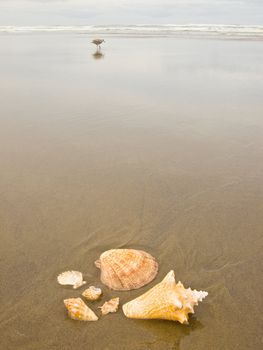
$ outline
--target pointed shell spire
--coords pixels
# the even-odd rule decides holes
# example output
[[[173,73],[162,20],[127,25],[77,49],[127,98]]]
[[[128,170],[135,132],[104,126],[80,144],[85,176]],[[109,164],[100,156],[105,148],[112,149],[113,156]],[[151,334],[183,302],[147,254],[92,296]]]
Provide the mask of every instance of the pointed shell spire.
[[[145,293],[137,298],[123,305],[123,311],[126,317],[130,318],[145,319],[163,319],[177,321],[181,323],[188,323],[188,313],[194,313],[194,306],[199,304],[197,303],[202,300],[209,294],[204,291],[198,291],[184,288],[183,284],[180,282],[176,283],[173,269],[171,270],[161,282]]]
[[[154,257],[144,251],[131,249],[114,249],[105,251],[95,263],[96,267],[101,268],[101,281],[110,288],[114,290],[124,291],[125,290],[137,289],[151,282],[155,277],[158,271],[158,264]]]
[[[75,320],[86,321],[96,321],[99,319],[98,318],[94,312],[87,306],[81,298],[70,298],[64,300],[64,303],[67,309],[68,309],[68,313],[71,318]]]

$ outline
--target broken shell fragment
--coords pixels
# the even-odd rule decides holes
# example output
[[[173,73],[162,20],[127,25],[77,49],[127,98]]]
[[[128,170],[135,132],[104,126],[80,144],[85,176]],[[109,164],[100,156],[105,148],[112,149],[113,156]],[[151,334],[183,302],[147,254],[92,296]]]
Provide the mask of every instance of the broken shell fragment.
[[[86,321],[96,321],[99,319],[98,318],[94,312],[87,306],[81,298],[71,298],[69,299],[65,299],[64,302],[65,305],[68,310],[68,313],[71,318],[75,320]]]
[[[102,292],[100,288],[97,288],[93,286],[91,286],[83,292],[82,295],[83,296],[88,300],[93,301],[97,300],[102,294]]]
[[[58,283],[62,285],[72,285],[74,289],[76,289],[85,284],[86,284],[86,281],[83,281],[83,276],[81,272],[77,271],[67,271],[62,273],[57,277],[57,279]]]
[[[155,278],[158,271],[158,264],[154,257],[144,251],[131,249],[114,249],[105,251],[95,263],[96,266],[101,269],[101,282],[113,290],[125,291],[126,290],[137,289],[149,283]]]
[[[208,294],[207,292],[188,289],[185,289],[181,282],[176,283],[173,270],[171,270],[161,282],[145,293],[137,298],[123,305],[122,309],[126,317],[138,319],[162,319],[176,321],[187,324],[188,322],[188,313],[194,313],[194,306],[199,304],[197,303],[203,300]]]
[[[119,302],[119,298],[117,297],[118,298],[114,298],[104,303],[103,306],[99,307],[101,309],[102,315],[105,315],[109,313],[113,313],[117,311],[118,310]]]

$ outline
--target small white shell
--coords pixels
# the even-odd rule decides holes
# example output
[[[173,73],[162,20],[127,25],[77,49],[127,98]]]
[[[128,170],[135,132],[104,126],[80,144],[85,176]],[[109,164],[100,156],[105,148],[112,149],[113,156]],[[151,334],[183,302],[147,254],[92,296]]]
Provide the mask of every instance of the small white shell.
[[[103,306],[99,307],[101,309],[102,315],[105,315],[109,313],[113,313],[117,311],[118,309],[119,303],[119,299],[118,297],[116,298],[111,299],[103,304]]]
[[[83,296],[88,300],[93,301],[97,300],[102,294],[102,290],[99,288],[93,287],[95,286],[91,286],[83,292],[82,295]]]
[[[67,271],[62,273],[57,277],[57,279],[58,283],[62,285],[72,285],[74,289],[78,288],[83,285],[86,284],[86,281],[83,281],[83,276],[81,272],[77,271]]]

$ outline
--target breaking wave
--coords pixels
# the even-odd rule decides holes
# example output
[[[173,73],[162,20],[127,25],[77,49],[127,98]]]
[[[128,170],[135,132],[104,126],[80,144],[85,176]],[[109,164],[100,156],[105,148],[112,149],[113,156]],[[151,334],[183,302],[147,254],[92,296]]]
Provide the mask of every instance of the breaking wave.
[[[187,25],[177,25],[170,24],[166,25],[127,25],[129,26],[120,25],[112,26],[114,25],[104,26],[95,25],[85,26],[0,26],[0,33],[48,33],[65,33],[92,34],[128,36],[217,36],[235,38],[263,38],[263,26],[255,25],[251,26],[243,25],[216,25],[212,24],[194,25],[191,24]]]

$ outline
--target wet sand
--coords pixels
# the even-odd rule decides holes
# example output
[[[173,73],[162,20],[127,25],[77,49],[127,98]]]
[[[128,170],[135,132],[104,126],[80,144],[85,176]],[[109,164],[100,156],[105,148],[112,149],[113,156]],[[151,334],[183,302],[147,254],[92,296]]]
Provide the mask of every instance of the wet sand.
[[[100,56],[96,55],[89,38],[83,35],[39,35],[0,35],[0,89],[1,103],[0,126],[0,154],[1,168],[0,185],[1,281],[0,348],[4,350],[89,349],[103,350],[144,349],[218,350],[227,349],[262,349],[262,338],[263,194],[263,125],[262,112],[263,80],[263,49],[261,41],[158,38],[108,38]],[[176,278],[188,286],[209,291],[209,296],[197,309],[188,326],[173,322],[129,320],[121,312],[103,317],[97,322],[83,323],[68,319],[62,299],[81,295],[79,291],[57,285],[56,274],[69,269],[76,269],[83,272],[88,283],[104,288],[104,299],[119,296],[122,304],[145,291],[163,278],[170,269],[175,269]],[[153,254],[159,260],[160,270],[154,282],[140,290],[128,292],[113,292],[102,286],[94,262],[104,250],[117,247],[141,248]],[[93,310],[97,309],[99,302],[92,305]]]

